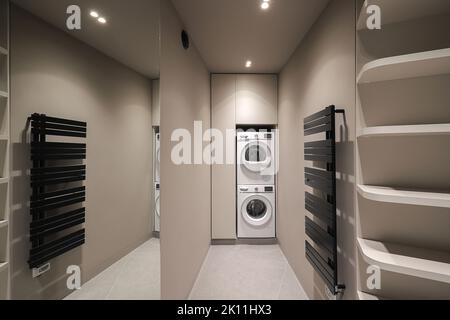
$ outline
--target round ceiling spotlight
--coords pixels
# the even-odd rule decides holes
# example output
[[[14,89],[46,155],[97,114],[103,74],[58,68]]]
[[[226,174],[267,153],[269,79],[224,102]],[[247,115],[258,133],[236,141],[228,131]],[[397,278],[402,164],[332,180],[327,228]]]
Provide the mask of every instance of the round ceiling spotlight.
[[[99,16],[99,14],[95,11],[91,11],[90,14],[90,16],[94,18],[98,18]]]
[[[190,42],[189,35],[184,29],[181,34],[181,39],[183,48],[186,50],[188,50],[190,46]]]
[[[251,68],[252,66],[252,61],[251,60],[247,60],[246,65],[245,64],[246,68]]]
[[[98,22],[103,23],[101,24],[105,24],[107,22],[105,18],[101,17],[99,19],[98,17]]]
[[[263,0],[261,4],[261,9],[265,10],[269,9],[270,5],[270,0]]]

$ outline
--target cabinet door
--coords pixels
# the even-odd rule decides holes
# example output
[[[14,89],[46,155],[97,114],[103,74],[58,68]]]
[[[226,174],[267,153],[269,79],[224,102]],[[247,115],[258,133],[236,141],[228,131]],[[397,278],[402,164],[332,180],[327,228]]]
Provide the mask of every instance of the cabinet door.
[[[278,121],[277,116],[278,94],[277,75],[238,75],[236,79],[236,116],[237,124],[248,125],[275,125]]]
[[[223,165],[217,164],[212,165],[212,238],[216,240],[223,240],[236,239],[236,181],[235,164],[229,164]],[[220,130],[225,138],[227,129],[235,129],[235,105],[236,97],[235,92],[236,88],[236,75],[213,75],[211,83],[212,85],[212,128]],[[229,145],[226,156],[230,159],[235,159],[235,139],[232,137],[226,141]]]
[[[160,81],[159,79],[157,80],[153,80],[152,83],[152,126],[160,126]]]

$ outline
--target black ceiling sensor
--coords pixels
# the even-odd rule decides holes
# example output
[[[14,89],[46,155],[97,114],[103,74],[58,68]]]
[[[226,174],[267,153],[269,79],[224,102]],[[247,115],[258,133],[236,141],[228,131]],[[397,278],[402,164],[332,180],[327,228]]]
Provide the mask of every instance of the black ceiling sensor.
[[[188,33],[184,30],[183,30],[181,34],[181,37],[183,48],[187,50],[190,46],[190,42]]]

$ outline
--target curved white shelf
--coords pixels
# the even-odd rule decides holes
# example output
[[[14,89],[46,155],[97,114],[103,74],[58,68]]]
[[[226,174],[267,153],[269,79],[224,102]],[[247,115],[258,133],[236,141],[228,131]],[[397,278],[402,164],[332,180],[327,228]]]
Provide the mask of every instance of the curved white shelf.
[[[392,0],[366,0],[368,5],[379,5],[382,11],[382,24],[385,25],[401,22],[409,21],[425,17],[444,13],[450,11],[450,2],[447,0]],[[358,23],[358,30],[366,29],[367,14],[365,12],[365,7],[363,7]]]
[[[435,207],[450,208],[450,193],[439,193],[408,190],[403,190],[386,187],[360,185],[356,186],[360,195],[365,198],[372,201],[392,203],[401,204],[414,205]]]
[[[390,57],[377,60],[368,63],[364,65],[357,79],[358,84],[370,83],[384,81],[422,77],[446,74],[450,73],[450,48],[443,49],[424,52],[398,56]]]
[[[4,220],[3,220],[1,221],[0,222],[0,229],[4,227],[8,226],[8,221]]]
[[[8,54],[8,50],[2,47],[0,47],[0,54],[5,55],[7,56]]]
[[[9,182],[9,178],[7,177],[3,178],[0,178],[0,184],[5,184]]]
[[[430,125],[417,125],[395,126],[388,126],[370,127],[364,128],[359,130],[358,135],[359,138],[370,137],[395,136],[403,136],[432,135],[450,135],[450,124],[432,124]]]
[[[358,299],[361,300],[373,301],[378,300],[383,300],[383,299],[377,296],[360,291],[358,291]]]
[[[0,262],[0,272],[6,269],[8,265],[8,263],[6,262]]]
[[[437,281],[446,283],[450,283],[450,252],[440,252],[403,246],[399,245],[385,243],[358,238],[358,245],[362,255],[367,263],[378,266],[383,270],[425,279]]]
[[[0,97],[8,98],[9,96],[7,92],[1,91],[0,92]]]

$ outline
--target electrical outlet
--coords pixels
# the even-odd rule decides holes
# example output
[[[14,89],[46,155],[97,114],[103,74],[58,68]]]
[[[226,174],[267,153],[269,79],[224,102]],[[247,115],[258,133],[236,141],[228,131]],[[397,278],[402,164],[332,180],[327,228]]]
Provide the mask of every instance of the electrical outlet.
[[[36,278],[49,271],[50,269],[50,263],[47,263],[37,268],[33,268],[32,270],[32,274],[33,278]]]

